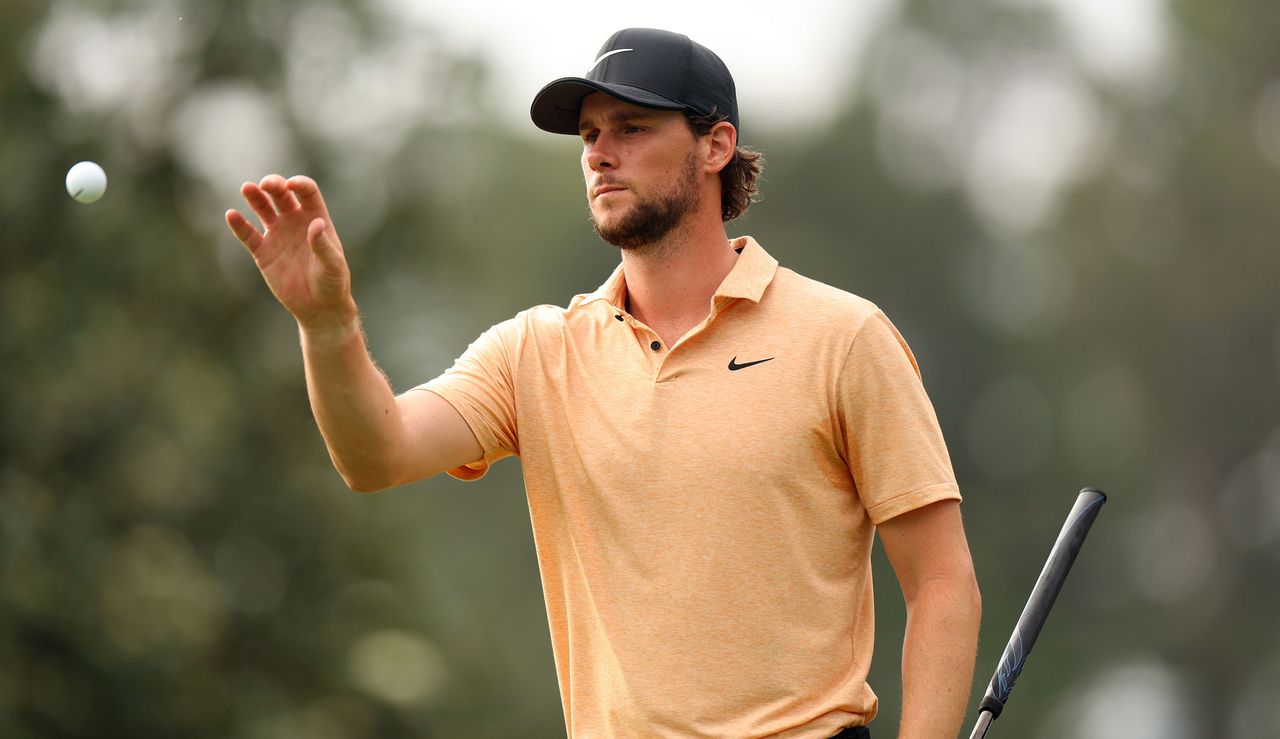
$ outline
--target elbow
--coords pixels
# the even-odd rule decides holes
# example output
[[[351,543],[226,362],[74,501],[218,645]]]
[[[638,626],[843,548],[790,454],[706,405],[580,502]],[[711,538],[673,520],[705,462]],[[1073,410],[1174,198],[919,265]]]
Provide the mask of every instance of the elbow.
[[[964,609],[967,613],[966,620],[969,624],[975,639],[982,620],[982,594],[975,574],[971,569],[966,576],[962,578],[962,583],[960,587],[960,596],[963,600]]]
[[[344,468],[339,466],[338,471],[347,486],[351,491],[364,494],[376,493],[394,487],[399,483],[384,474],[378,474],[374,471],[358,471]]]
[[[340,455],[331,446],[329,455],[334,467],[350,490],[359,493],[376,493],[402,484],[407,481],[402,479],[396,459],[390,455],[372,453]]]
[[[412,483],[435,475],[444,470],[421,470],[390,462],[354,467],[334,464],[349,489],[354,492],[363,493],[374,493]]]
[[[377,493],[392,486],[376,482],[360,478],[342,477],[351,491],[364,494]]]
[[[949,611],[956,617],[975,624],[980,623],[982,611],[982,596],[975,574],[972,569],[965,568],[942,575],[930,577],[923,582],[907,596],[906,601],[909,611],[919,607],[929,610],[939,608]]]
[[[951,597],[962,603],[964,608],[970,613],[975,621],[980,621],[982,610],[982,596],[975,572],[971,566],[957,573],[951,585],[952,589]]]
[[[976,577],[970,577],[968,590],[970,607],[975,623],[981,624],[983,606],[982,595]]]

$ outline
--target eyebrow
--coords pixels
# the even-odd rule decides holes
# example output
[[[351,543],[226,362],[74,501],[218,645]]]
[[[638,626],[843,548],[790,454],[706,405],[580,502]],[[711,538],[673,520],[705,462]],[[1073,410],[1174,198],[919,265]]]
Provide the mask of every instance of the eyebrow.
[[[655,117],[653,113],[627,110],[617,110],[607,113],[604,117],[604,123],[612,123],[616,124],[629,122],[650,120]],[[579,126],[579,132],[581,133],[598,125],[591,119],[584,119]]]

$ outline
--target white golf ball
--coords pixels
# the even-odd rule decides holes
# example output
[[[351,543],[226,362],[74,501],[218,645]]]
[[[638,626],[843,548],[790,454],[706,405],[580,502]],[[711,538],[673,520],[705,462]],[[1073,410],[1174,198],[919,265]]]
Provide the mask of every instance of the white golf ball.
[[[107,177],[102,167],[92,161],[82,161],[71,167],[66,176],[66,187],[69,194],[77,201],[83,203],[93,203],[100,199],[105,192],[107,185]]]

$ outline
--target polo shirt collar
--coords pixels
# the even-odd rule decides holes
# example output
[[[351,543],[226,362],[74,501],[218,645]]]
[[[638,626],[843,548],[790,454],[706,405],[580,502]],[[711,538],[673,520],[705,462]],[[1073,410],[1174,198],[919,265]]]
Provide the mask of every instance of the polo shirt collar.
[[[732,248],[740,251],[738,260],[715,292],[716,297],[742,298],[758,303],[774,277],[778,266],[778,261],[770,255],[750,236],[741,236],[730,241]]]
[[[713,297],[740,298],[759,303],[776,272],[779,263],[761,247],[755,239],[749,236],[743,236],[730,240],[730,246],[735,250],[740,250],[736,263],[717,289]],[[606,281],[595,292],[584,295],[578,306],[602,299],[618,309],[625,305],[626,287],[623,266],[621,262]]]

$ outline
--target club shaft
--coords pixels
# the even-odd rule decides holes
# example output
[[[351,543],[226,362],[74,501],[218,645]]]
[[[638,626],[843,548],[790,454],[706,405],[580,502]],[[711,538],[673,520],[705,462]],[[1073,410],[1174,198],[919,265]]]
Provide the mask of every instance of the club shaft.
[[[1085,488],[1080,493],[1050,552],[1043,569],[1016,625],[980,705],[981,713],[971,739],[979,739],[984,736],[991,722],[998,718],[1020,674],[1071,567],[1093,522],[1106,498],[1105,494],[1093,488]]]
[[[989,711],[983,710],[980,713],[976,724],[969,739],[984,739],[992,720],[992,715]]]

